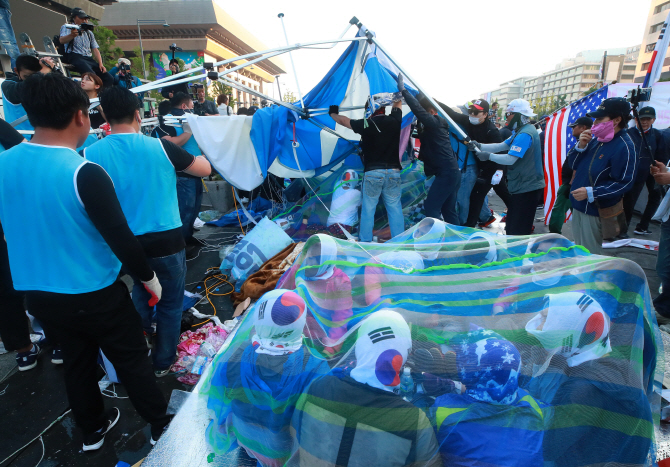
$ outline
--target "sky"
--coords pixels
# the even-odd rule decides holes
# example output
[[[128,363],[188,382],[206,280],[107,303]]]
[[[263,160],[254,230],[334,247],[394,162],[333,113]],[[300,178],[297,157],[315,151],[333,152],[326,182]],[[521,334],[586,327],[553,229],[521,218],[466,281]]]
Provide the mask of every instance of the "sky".
[[[609,0],[605,2],[593,0],[563,0],[559,3],[539,0],[416,0],[409,2],[386,0],[337,0],[332,2],[315,0],[255,0],[251,3],[226,0],[215,0],[231,16],[270,48],[286,45],[278,14],[282,12],[290,44],[338,38],[353,15],[375,33],[380,43],[418,82],[429,94],[450,105],[458,105],[497,88],[502,83],[524,76],[536,76],[553,69],[562,59],[573,57],[582,50],[627,47],[642,43],[651,0]],[[293,53],[298,84],[303,95],[318,83],[347,46],[339,45],[330,50],[300,50]],[[279,78],[282,92],[288,88],[297,95],[297,88],[288,53],[283,58],[288,74]],[[345,37],[353,37],[356,31],[353,26]]]

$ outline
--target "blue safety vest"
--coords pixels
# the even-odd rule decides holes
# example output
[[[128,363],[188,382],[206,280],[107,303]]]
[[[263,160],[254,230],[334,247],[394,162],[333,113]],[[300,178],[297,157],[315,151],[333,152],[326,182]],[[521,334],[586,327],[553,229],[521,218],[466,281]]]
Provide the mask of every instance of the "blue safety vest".
[[[110,135],[88,147],[84,151],[84,155],[87,159],[100,165],[108,172],[114,184],[116,193],[131,230],[136,235],[170,230],[182,227],[179,211],[176,187],[176,172],[162,145],[160,140],[139,134],[126,133]]]
[[[3,108],[5,122],[11,123],[27,114],[24,108],[21,104],[14,104],[9,101],[6,97],[3,90],[2,92]],[[14,127],[19,130],[34,130],[34,128],[27,119],[26,121]],[[22,135],[29,140],[31,137],[31,135]]]
[[[203,155],[202,153],[194,137],[195,136],[191,136],[187,142],[181,147],[191,154],[195,156]],[[183,129],[180,127],[174,127],[176,131],[177,136],[178,136],[184,133]],[[172,116],[171,114],[166,116]]]
[[[112,284],[117,278],[121,264],[89,218],[79,197],[76,184],[76,176],[80,168],[87,163],[73,149],[24,143],[3,152],[0,158],[0,217],[8,247],[9,258],[14,288],[18,290],[42,291],[66,294],[80,294],[99,290]]]

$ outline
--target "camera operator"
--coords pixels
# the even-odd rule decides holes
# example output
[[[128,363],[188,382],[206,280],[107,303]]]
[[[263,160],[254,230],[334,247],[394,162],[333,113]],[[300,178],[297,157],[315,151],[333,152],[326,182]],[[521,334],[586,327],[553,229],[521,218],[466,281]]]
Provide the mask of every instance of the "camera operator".
[[[202,84],[198,84],[194,86],[196,90],[197,99],[194,103],[193,114],[200,116],[208,116],[219,115],[219,111],[214,101],[206,100],[205,88]]]
[[[168,99],[172,99],[178,92],[189,94],[189,89],[187,83],[179,83],[179,84],[167,86],[162,88],[161,93],[164,98]],[[178,59],[174,58],[169,61],[169,68],[172,75],[174,75],[180,72],[179,64]]]
[[[131,61],[125,58],[119,58],[117,62],[117,66],[113,67],[109,72],[114,80],[114,84],[123,88],[129,89],[143,85],[138,77],[131,74]],[[142,101],[144,97],[144,93],[137,93],[138,98]]]
[[[16,130],[34,130],[28,119],[22,104],[22,95],[23,81],[33,74],[39,72],[43,74],[51,73],[53,71],[54,63],[52,58],[48,57],[39,59],[31,55],[27,55],[21,54],[16,60],[16,66],[13,73],[7,73],[7,77],[0,86],[2,95],[4,116],[6,121],[10,124],[20,119],[24,119],[24,121],[13,125]],[[27,139],[31,139],[28,135]]]
[[[61,27],[59,42],[64,45],[65,53],[63,60],[73,66],[75,71],[81,73],[92,72],[99,76],[105,86],[111,86],[114,80],[104,67],[98,44],[96,41],[92,31],[93,27],[88,21],[90,17],[81,8],[73,8],[71,14],[71,21],[74,25],[79,26],[79,29],[71,28],[71,25],[66,24]]]

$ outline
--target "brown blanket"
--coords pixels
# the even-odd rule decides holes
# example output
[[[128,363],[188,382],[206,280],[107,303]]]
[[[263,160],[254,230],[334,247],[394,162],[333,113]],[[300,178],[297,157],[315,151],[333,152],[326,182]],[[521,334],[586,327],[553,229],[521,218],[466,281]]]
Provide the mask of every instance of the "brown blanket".
[[[274,290],[278,281],[282,275],[293,263],[302,250],[304,242],[299,243],[292,243],[279,253],[264,263],[258,271],[250,275],[243,284],[239,293],[233,292],[232,296],[234,307],[243,302],[247,297],[251,298],[254,302],[267,292]]]

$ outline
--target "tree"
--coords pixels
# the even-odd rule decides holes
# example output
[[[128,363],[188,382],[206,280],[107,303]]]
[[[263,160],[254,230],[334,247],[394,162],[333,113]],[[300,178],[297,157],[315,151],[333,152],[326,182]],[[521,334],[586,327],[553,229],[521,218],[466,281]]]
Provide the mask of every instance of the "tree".
[[[293,103],[297,101],[298,101],[298,99],[294,94],[292,91],[287,88],[286,89],[283,94],[282,99],[284,102]]]
[[[124,54],[121,48],[115,45],[117,37],[112,30],[103,26],[99,26],[97,20],[93,20],[93,22],[96,26],[93,33],[96,41],[99,46],[99,50],[103,59],[103,64],[108,70],[115,66],[118,59],[124,55]]]
[[[597,84],[595,84],[586,91],[581,94],[582,96],[586,96],[592,93],[593,92],[595,92],[598,88]]]

